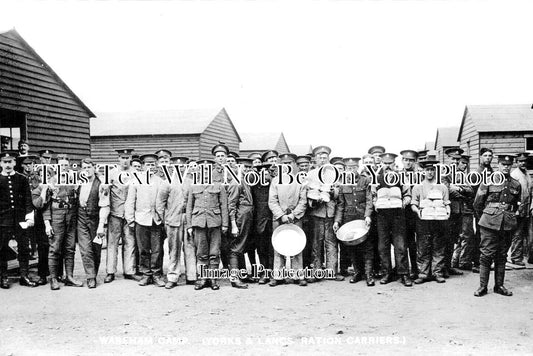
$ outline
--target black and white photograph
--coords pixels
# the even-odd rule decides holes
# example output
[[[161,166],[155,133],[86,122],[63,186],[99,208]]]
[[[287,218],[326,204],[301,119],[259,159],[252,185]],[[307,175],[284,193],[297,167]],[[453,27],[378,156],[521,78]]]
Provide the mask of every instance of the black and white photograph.
[[[2,0],[0,12],[0,355],[533,355],[533,39],[533,2],[522,0]]]

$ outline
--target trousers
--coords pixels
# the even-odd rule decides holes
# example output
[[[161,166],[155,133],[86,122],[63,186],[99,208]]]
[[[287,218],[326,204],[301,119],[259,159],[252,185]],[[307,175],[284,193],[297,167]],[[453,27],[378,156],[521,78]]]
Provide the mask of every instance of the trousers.
[[[333,218],[324,218],[312,216],[313,226],[312,254],[313,258],[313,267],[316,269],[321,269],[323,260],[322,257],[323,246],[325,247],[326,259],[326,269],[332,270],[334,275],[337,273],[338,259],[337,239],[333,231]]]
[[[26,231],[17,224],[17,226],[0,226],[0,276],[5,277],[7,273],[8,262],[7,257],[8,257],[9,241],[14,238],[17,242],[17,257],[19,264],[20,276],[24,277],[28,275],[29,257],[29,243]]]
[[[157,225],[153,221],[151,226],[146,226],[135,223],[135,232],[137,243],[139,250],[139,264],[140,272],[145,276],[155,276],[160,277],[162,274],[161,254],[163,254],[161,236],[161,225]]]
[[[400,275],[404,275],[408,273],[408,264],[406,248],[405,233],[405,217],[403,209],[397,208],[391,209],[380,209],[377,213],[378,245],[379,253],[382,265],[383,272],[386,274],[392,274],[391,254],[390,252],[391,242],[394,247],[394,251],[397,273]]]
[[[137,262],[136,256],[137,252],[137,246],[135,237],[134,228],[129,226],[127,222],[124,218],[109,215],[108,222],[107,247],[106,268],[106,273],[111,274],[115,274],[117,271],[117,265],[119,246],[121,240],[122,242],[122,259],[123,273],[126,274],[131,275],[135,273]]]
[[[445,252],[446,244],[448,241],[447,229],[446,229],[448,221],[432,220],[420,220],[419,218],[417,225],[417,248],[418,254],[417,258],[418,270],[418,278],[426,279],[432,276],[442,276],[445,268]]]

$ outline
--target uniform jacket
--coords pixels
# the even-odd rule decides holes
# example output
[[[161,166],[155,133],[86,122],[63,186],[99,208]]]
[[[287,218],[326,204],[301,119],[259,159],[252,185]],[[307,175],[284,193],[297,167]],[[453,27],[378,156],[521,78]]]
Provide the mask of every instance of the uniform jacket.
[[[466,184],[462,185],[451,184],[452,182],[451,176],[447,176],[442,182],[449,188],[450,208],[452,214],[473,214],[473,202],[475,195],[474,188],[471,186]],[[467,174],[466,170],[464,173]]]
[[[271,185],[269,191],[269,197],[268,204],[272,214],[273,220],[279,219],[284,215],[292,214],[297,219],[302,219],[305,213],[307,204],[306,187],[297,183],[295,179],[292,184],[278,184],[275,180]]]
[[[230,221],[235,221],[239,220],[239,217],[246,212],[251,212],[253,209],[253,199],[251,189],[251,187],[243,182],[240,184],[231,184],[227,187],[228,199],[228,203],[229,215]]]
[[[530,213],[531,196],[533,185],[531,178],[527,172],[522,172],[519,168],[515,168],[511,173],[511,177],[519,181],[521,188],[521,205],[519,209],[519,217],[529,217]]]
[[[373,206],[371,190],[371,179],[365,176],[359,175],[354,185],[344,185],[340,187],[339,203],[337,205],[335,216],[335,222],[340,224],[354,220],[361,220],[367,217],[371,217]]]
[[[174,227],[181,226],[185,221],[185,214],[188,195],[191,188],[192,180],[188,177],[184,177],[182,185],[177,178],[173,179],[171,185],[167,181],[163,181],[157,195],[156,206],[156,210],[159,216],[164,218],[165,224]]]
[[[77,186],[71,185],[58,185],[54,178],[52,179],[48,187],[47,194],[49,198],[49,204],[47,204],[46,208],[43,212],[43,219],[46,220],[52,221],[53,212],[55,208],[56,210],[55,204],[62,205],[68,210],[69,214],[75,215],[77,211],[78,197],[77,191]]]
[[[117,168],[111,170],[110,175],[110,214],[115,217],[124,218],[124,208],[128,193],[129,184],[126,183],[127,177],[123,174],[122,178],[125,184],[121,184],[118,180],[119,174],[123,172],[133,172],[133,170],[124,171]],[[136,178],[130,177],[131,180]]]
[[[270,184],[266,185],[257,184],[252,187],[252,195],[254,206],[254,223],[255,233],[260,234],[264,232],[271,227],[272,219],[272,213],[268,205],[269,195],[269,190]]]
[[[507,231],[516,229],[517,225],[517,221],[515,213],[517,209],[521,194],[521,187],[519,182],[515,179],[509,176],[502,185],[488,185],[481,184],[477,192],[474,202],[474,206],[477,216],[481,216],[479,221],[479,225],[493,230],[498,230],[502,229]]]
[[[210,185],[193,185],[189,191],[186,210],[187,220],[188,227],[211,228],[217,227],[228,228],[229,223],[228,214],[228,205],[226,189],[219,183],[215,183]]]
[[[162,181],[156,174],[153,174],[150,179],[150,184],[139,184],[133,181],[130,185],[125,205],[125,218],[128,223],[135,222],[143,226],[152,226],[153,221],[158,225],[162,222],[162,218],[157,214],[156,205],[157,194]]]
[[[22,174],[14,172],[13,174],[9,175],[0,174],[0,226],[14,226],[20,222],[24,222],[26,219],[26,215],[32,213],[33,208],[30,189],[28,179]]]

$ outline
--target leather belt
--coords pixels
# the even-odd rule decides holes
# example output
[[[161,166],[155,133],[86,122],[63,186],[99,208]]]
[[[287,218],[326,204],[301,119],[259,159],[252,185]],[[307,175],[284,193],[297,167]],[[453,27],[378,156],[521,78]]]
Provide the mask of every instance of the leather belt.
[[[52,202],[52,205],[51,205],[53,209],[68,209],[72,207],[72,205],[68,203],[64,202]]]

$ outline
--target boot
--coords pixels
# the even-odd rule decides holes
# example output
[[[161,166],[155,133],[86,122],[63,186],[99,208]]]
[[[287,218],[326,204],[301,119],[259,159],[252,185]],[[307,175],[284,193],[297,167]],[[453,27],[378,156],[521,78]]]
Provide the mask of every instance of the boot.
[[[349,281],[349,283],[357,283],[357,282],[362,280],[363,278],[361,273],[357,272],[356,272]]]
[[[10,287],[9,280],[7,276],[6,275],[2,275],[0,279],[0,288],[5,289],[9,289]]]
[[[60,289],[60,285],[58,279],[56,277],[52,277],[50,280],[50,286],[51,290],[58,290]]]
[[[74,279],[73,276],[74,264],[74,260],[72,259],[65,259],[65,262],[66,278],[64,281],[65,286],[82,287],[83,283]]]
[[[372,274],[367,274],[366,279],[366,283],[368,287],[375,286],[375,281]]]
[[[479,275],[480,273],[480,285],[478,289],[474,292],[474,296],[479,297],[483,296],[487,294],[487,288],[490,272],[490,262],[483,261],[480,265],[480,270]]]
[[[241,279],[237,278],[235,280],[231,282],[232,287],[240,289],[247,289],[248,287],[248,285],[240,280]]]
[[[218,280],[216,279],[211,279],[211,289],[214,290],[219,290],[220,288],[219,283],[218,285]]]
[[[21,286],[36,287],[37,285],[37,283],[29,278],[27,275],[21,275],[19,282]]]
[[[508,290],[503,286],[504,282],[505,272],[505,261],[499,261],[495,262],[495,281],[494,292],[505,296],[512,296],[513,293]]]
[[[207,280],[203,278],[198,278],[196,282],[195,283],[194,289],[196,290],[200,290],[206,287],[207,283]]]
[[[93,289],[96,288],[96,279],[94,278],[91,278],[87,279],[87,286],[89,289]]]

